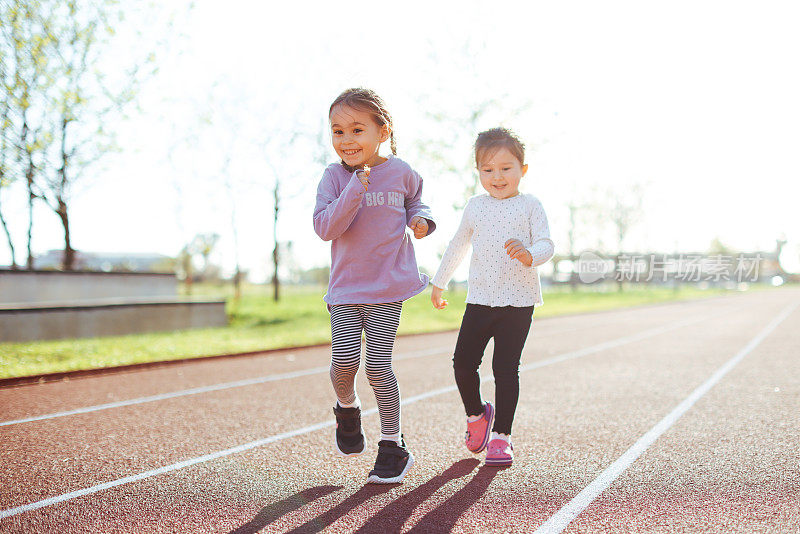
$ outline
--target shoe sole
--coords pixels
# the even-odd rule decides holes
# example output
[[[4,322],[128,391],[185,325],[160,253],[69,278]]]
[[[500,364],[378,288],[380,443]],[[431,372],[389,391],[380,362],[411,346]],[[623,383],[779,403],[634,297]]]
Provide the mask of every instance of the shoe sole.
[[[406,475],[414,463],[414,457],[409,452],[409,457],[404,469],[401,474],[395,477],[389,478],[381,478],[376,475],[370,475],[367,480],[367,483],[380,484],[387,484],[400,483]]]
[[[342,457],[351,457],[358,456],[364,453],[366,446],[362,447],[361,451],[349,453],[344,452],[339,448],[338,441],[335,434],[335,429],[334,431],[334,448],[338,455]],[[363,442],[366,443],[366,437]]]
[[[490,410],[489,422],[487,426],[487,431],[484,437],[484,439],[480,448],[474,450],[467,447],[470,452],[474,454],[479,454],[485,450],[490,440],[491,432],[495,417],[495,410],[493,405],[489,402],[486,403]]]
[[[508,466],[512,465],[514,459],[510,460],[492,460],[486,459],[484,463],[489,466]]]

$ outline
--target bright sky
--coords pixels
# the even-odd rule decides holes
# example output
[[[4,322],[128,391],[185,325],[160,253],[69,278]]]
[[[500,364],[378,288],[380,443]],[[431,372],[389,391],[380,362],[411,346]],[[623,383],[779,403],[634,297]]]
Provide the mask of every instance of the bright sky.
[[[800,4],[793,2],[468,2],[364,2],[343,6],[330,2],[261,2],[199,0],[189,19],[176,24],[176,36],[169,52],[161,56],[160,71],[141,94],[141,111],[117,126],[123,153],[112,155],[77,190],[72,209],[74,246],[87,251],[177,253],[196,233],[215,232],[222,236],[214,259],[230,270],[234,262],[231,207],[236,207],[240,262],[259,280],[269,269],[272,246],[272,186],[278,173],[284,194],[278,240],[292,241],[296,262],[303,266],[325,265],[329,246],[316,238],[311,223],[315,189],[322,170],[311,138],[324,126],[329,103],[345,87],[364,85],[382,94],[394,116],[400,154],[425,178],[424,198],[440,219],[437,233],[416,244],[419,263],[432,272],[461,217],[453,208],[453,177],[442,175],[436,163],[421,156],[417,144],[439,139],[451,147],[441,157],[467,161],[475,133],[463,120],[481,102],[497,100],[476,125],[479,130],[501,124],[516,130],[527,144],[530,169],[522,188],[544,202],[558,252],[567,252],[568,203],[597,202],[603,188],[621,196],[635,184],[645,185],[643,217],[626,238],[625,249],[643,251],[705,251],[714,237],[738,250],[773,250],[777,238],[784,235],[800,256],[800,225],[797,213],[800,173],[800,69]],[[63,246],[57,217],[40,208],[35,219],[34,250],[40,252]],[[578,227],[577,249],[616,245],[601,226],[606,205]],[[25,201],[3,208],[14,226],[19,262],[24,262]],[[437,112],[453,118],[437,126],[429,117]],[[7,246],[0,240],[0,264],[8,262]],[[328,142],[327,162],[336,161]]]

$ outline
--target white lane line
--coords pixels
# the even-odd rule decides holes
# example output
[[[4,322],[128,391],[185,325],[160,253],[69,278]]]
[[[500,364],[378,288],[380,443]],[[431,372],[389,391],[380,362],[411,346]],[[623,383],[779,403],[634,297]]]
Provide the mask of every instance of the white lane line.
[[[784,320],[797,308],[798,304],[792,304],[786,308],[766,327],[743,348],[716,371],[711,377],[698,387],[666,416],[646,433],[641,438],[582,491],[536,530],[534,534],[557,534],[562,532],[572,521],[604,491],[646,450],[687,411],[747,355],[753,350]]]
[[[236,381],[166,393],[81,408],[19,419],[0,422],[0,427],[32,422],[122,407],[170,399],[185,396],[206,393],[228,389],[241,387],[329,372],[329,366],[323,366],[304,370],[258,377]],[[451,351],[451,346],[410,352],[398,355],[394,360],[402,360],[440,354]]]
[[[331,426],[335,423],[333,420],[320,423],[258,440],[231,448],[170,465],[94,486],[14,508],[0,511],[0,519],[41,508],[94,493],[159,475],[241,452],[274,442],[314,431]]]
[[[0,519],[59,503],[129,483],[141,480],[252,449],[260,446],[325,428],[335,426],[335,420],[329,420],[298,429],[247,443],[231,448],[123,478],[17,507],[0,511]],[[668,326],[650,329],[636,335],[628,336],[609,342],[601,343],[583,350],[571,352],[525,366],[519,370],[522,372],[590,354],[657,335],[691,324],[707,320],[709,316],[676,322]],[[401,405],[407,405],[441,394],[457,391],[456,385],[434,390],[402,400]],[[362,416],[377,414],[377,407],[362,412]],[[482,377],[481,382],[492,380],[492,376]]]
[[[335,420],[329,420],[247,443],[237,446],[166,466],[97,485],[17,507],[0,511],[0,520],[5,518],[63,502],[109,489],[126,484],[142,480],[242,452],[285,439],[309,433],[326,428],[335,426]],[[456,391],[456,386],[450,386],[411,397],[401,402],[402,405],[411,404],[427,398],[448,392]],[[376,407],[362,412],[362,416],[366,416],[376,414],[378,410]]]
[[[281,374],[270,375],[194,388],[149,396],[136,398],[75,409],[13,420],[0,421],[0,427],[51,419],[140,404],[165,400],[189,395],[200,394],[270,382],[329,372],[329,367],[325,366]],[[452,351],[452,346],[431,349],[411,352],[398,355],[393,359],[401,360],[445,353]],[[588,329],[596,327],[588,327],[561,331],[541,335],[544,337]],[[567,354],[561,356],[564,360],[582,356],[583,350]],[[647,331],[639,335],[649,335]],[[617,340],[610,343],[618,343],[622,340]],[[592,348],[593,353],[599,350]],[[545,362],[539,362],[539,366]],[[530,369],[536,368],[536,364]]]
[[[521,372],[584,356],[617,347],[674,330],[681,327],[686,326],[706,320],[708,316],[700,318],[687,319],[682,321],[678,321],[665,326],[649,329],[639,333],[602,343],[589,347],[570,352],[548,359],[538,361],[520,367]]]

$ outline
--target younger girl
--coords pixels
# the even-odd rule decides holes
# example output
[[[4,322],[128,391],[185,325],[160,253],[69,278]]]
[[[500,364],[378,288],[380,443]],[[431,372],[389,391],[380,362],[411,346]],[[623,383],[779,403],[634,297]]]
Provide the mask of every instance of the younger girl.
[[[466,446],[473,454],[487,450],[485,463],[489,465],[510,465],[513,460],[511,430],[519,394],[519,361],[531,323],[534,306],[542,303],[537,267],[550,259],[555,253],[545,213],[539,200],[531,195],[519,193],[518,186],[528,167],[524,162],[524,146],[512,132],[503,128],[495,128],[479,134],[475,144],[475,155],[481,184],[488,193],[471,198],[465,208],[460,226],[445,252],[438,271],[433,279],[432,303],[438,310],[447,306],[441,294],[472,243],[473,250],[469,273],[467,303],[455,349],[453,362],[456,382],[467,414]],[[491,337],[495,344],[492,366],[496,387],[496,407],[481,400],[479,368],[484,351]]]
[[[331,378],[338,402],[334,408],[337,423],[335,445],[340,454],[350,456],[362,453],[365,447],[360,418],[360,401],[355,389],[355,377],[360,365],[362,329],[366,335],[366,374],[376,397],[381,426],[378,454],[374,468],[369,474],[368,483],[400,483],[413,463],[413,456],[407,451],[400,427],[400,395],[391,363],[392,352],[403,301],[421,292],[428,286],[428,276],[419,273],[411,240],[405,230],[408,225],[418,240],[434,231],[435,225],[429,208],[421,201],[422,179],[408,164],[397,157],[391,116],[381,98],[370,90],[358,88],[345,90],[331,105],[329,112],[333,147],[342,161],[327,167],[318,186],[314,216],[314,230],[324,241],[331,241],[332,261],[328,291],[324,298],[331,314],[332,342]],[[392,155],[388,159],[379,155],[380,145],[389,139]]]

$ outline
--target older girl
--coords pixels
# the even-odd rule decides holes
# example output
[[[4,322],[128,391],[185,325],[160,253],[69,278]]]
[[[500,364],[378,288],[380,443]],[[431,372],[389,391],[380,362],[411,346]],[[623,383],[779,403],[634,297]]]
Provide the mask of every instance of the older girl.
[[[435,225],[430,210],[422,201],[422,179],[407,163],[397,157],[391,116],[381,98],[371,90],[358,88],[344,91],[330,106],[329,115],[333,147],[342,161],[326,167],[318,187],[314,217],[314,230],[324,241],[331,241],[331,270],[328,291],[324,298],[331,314],[332,342],[331,378],[337,398],[334,410],[337,423],[335,445],[340,454],[350,456],[362,453],[365,447],[360,418],[360,401],[355,389],[355,377],[360,365],[362,329],[366,335],[366,374],[375,394],[381,423],[381,433],[375,467],[368,475],[368,483],[400,483],[415,460],[406,447],[400,427],[400,396],[391,358],[403,301],[421,292],[427,287],[429,277],[419,272],[407,226],[418,240],[434,231]],[[392,155],[387,158],[379,154],[380,145],[390,141]]]

